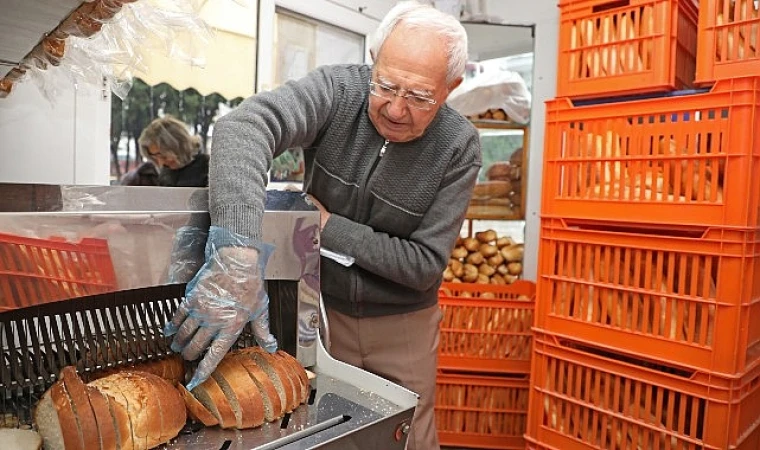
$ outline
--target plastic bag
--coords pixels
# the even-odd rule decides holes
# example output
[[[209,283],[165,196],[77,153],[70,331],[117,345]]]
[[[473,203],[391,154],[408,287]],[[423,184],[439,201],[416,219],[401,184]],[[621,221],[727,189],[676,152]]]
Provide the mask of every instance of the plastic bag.
[[[449,96],[446,103],[461,114],[467,116],[477,115],[491,109],[503,109],[511,120],[518,123],[525,124],[530,121],[531,95],[524,80],[517,72],[507,71],[493,71],[484,73],[464,83]]]

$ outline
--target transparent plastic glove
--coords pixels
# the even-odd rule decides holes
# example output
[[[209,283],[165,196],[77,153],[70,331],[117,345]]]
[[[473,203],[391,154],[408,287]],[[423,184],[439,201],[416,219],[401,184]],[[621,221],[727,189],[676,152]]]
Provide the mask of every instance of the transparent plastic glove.
[[[194,226],[185,226],[179,228],[175,234],[167,278],[167,283],[187,283],[191,281],[204,263],[206,242],[208,237],[208,230]]]
[[[264,268],[273,249],[271,245],[253,242],[249,239],[219,227],[211,227],[206,246],[206,262],[187,286],[186,297],[169,323],[165,326],[164,333],[168,336],[174,335],[172,350],[180,352],[186,360],[195,360],[206,351],[187,387],[189,391],[207,379],[236,340],[247,323],[253,321],[254,336],[260,346],[271,353],[277,350],[277,342],[269,332],[268,297],[264,289]]]

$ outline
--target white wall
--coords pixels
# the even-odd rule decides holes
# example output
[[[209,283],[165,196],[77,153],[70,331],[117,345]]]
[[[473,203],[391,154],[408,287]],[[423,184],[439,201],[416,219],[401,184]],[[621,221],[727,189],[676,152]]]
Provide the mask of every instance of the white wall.
[[[56,184],[84,184],[107,185],[109,181],[110,94],[103,98],[102,89],[95,86],[78,86],[56,79],[57,94],[49,102],[31,79],[18,84],[7,99],[0,99],[0,182]]]
[[[556,95],[559,13],[556,1],[540,0],[529,2],[522,0],[488,0],[487,7],[488,14],[498,16],[507,24],[535,25],[535,36],[533,86],[529,154],[528,182],[526,210],[524,278],[536,281],[537,271],[542,181],[545,111],[545,102]]]

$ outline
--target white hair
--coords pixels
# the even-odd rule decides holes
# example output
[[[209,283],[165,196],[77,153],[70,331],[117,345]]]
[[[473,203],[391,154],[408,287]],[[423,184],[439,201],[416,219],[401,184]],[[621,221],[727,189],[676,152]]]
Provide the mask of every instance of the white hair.
[[[374,59],[379,58],[380,51],[384,43],[393,30],[401,23],[412,28],[422,28],[436,32],[446,41],[448,62],[446,82],[450,83],[463,76],[468,56],[468,39],[465,29],[458,20],[451,15],[438,10],[431,6],[414,1],[401,1],[396,4],[383,19],[375,33],[371,48]]]

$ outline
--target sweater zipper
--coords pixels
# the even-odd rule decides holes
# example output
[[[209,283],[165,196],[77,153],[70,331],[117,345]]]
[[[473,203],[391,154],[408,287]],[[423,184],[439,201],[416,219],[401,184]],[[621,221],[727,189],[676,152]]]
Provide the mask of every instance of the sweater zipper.
[[[368,184],[377,166],[387,150],[389,144],[389,140],[385,140],[379,151],[377,156],[364,177],[364,182],[362,183],[360,199],[362,199],[360,208],[360,212],[358,215],[361,223],[365,223],[366,219],[367,210],[366,206],[369,202],[369,193]],[[358,297],[360,289],[358,285],[359,283],[359,278],[355,276],[354,283],[352,309],[355,314],[363,315],[360,303],[355,299]]]

